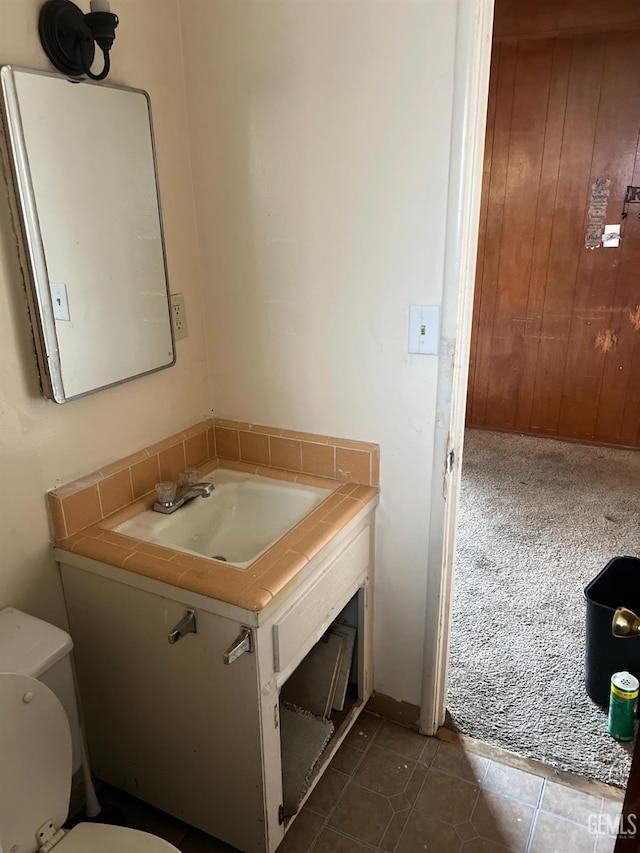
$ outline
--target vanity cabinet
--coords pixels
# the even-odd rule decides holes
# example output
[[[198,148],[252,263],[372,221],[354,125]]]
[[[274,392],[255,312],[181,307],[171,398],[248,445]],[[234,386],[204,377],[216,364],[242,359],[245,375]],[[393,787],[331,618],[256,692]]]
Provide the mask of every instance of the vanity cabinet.
[[[355,651],[344,710],[331,714],[335,729],[314,770],[307,797],[371,694],[372,676],[374,509],[349,522],[264,609],[254,612],[72,553],[58,550],[70,623],[91,762],[97,777],[248,853],[276,850],[295,817],[284,812],[279,691],[345,608],[356,623]],[[189,608],[195,612],[196,630],[170,645],[167,637]],[[250,637],[250,648],[228,664],[223,657],[241,636]]]

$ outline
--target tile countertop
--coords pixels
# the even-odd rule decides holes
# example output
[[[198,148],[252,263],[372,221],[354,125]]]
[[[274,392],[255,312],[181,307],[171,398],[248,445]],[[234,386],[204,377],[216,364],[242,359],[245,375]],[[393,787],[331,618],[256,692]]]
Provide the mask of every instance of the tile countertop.
[[[282,537],[245,570],[114,532],[113,528],[152,506],[155,497],[150,494],[70,536],[54,541],[57,548],[90,558],[184,589],[256,612],[262,610],[350,520],[368,506],[373,509],[379,500],[377,487],[316,477],[224,459],[212,459],[198,468],[202,477],[219,466],[277,478],[334,488],[328,497]]]

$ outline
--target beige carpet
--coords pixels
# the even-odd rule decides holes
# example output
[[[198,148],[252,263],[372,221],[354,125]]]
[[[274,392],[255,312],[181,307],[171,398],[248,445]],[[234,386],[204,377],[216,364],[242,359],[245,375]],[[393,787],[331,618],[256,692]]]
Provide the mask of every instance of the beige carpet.
[[[616,555],[640,556],[640,452],[584,445],[534,437],[468,429],[464,449],[448,703],[448,725],[474,737],[555,766],[621,786],[627,782],[631,747],[617,743],[606,732],[606,713],[585,695],[583,673],[585,633],[584,586]]]

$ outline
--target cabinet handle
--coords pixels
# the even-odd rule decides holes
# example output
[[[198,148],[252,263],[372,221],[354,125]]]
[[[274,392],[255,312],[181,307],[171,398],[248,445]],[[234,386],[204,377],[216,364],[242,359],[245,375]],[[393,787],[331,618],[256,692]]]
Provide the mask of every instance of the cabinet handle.
[[[182,618],[174,628],[168,633],[168,642],[173,645],[187,633],[197,633],[195,611],[187,608]]]
[[[230,665],[242,655],[246,652],[253,652],[253,641],[251,629],[243,627],[239,635],[223,655],[223,661],[225,665]]]

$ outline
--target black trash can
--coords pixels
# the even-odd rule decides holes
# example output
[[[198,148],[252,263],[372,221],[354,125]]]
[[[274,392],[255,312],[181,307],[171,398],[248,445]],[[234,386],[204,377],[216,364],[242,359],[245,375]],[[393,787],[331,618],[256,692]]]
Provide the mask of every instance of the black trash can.
[[[640,615],[640,559],[626,556],[613,558],[585,588],[586,617],[585,678],[586,692],[592,700],[605,707],[609,705],[610,678],[613,673],[626,670],[640,679],[640,637],[628,638],[618,638],[613,636],[611,628],[613,615],[616,609],[621,606],[629,608]]]

